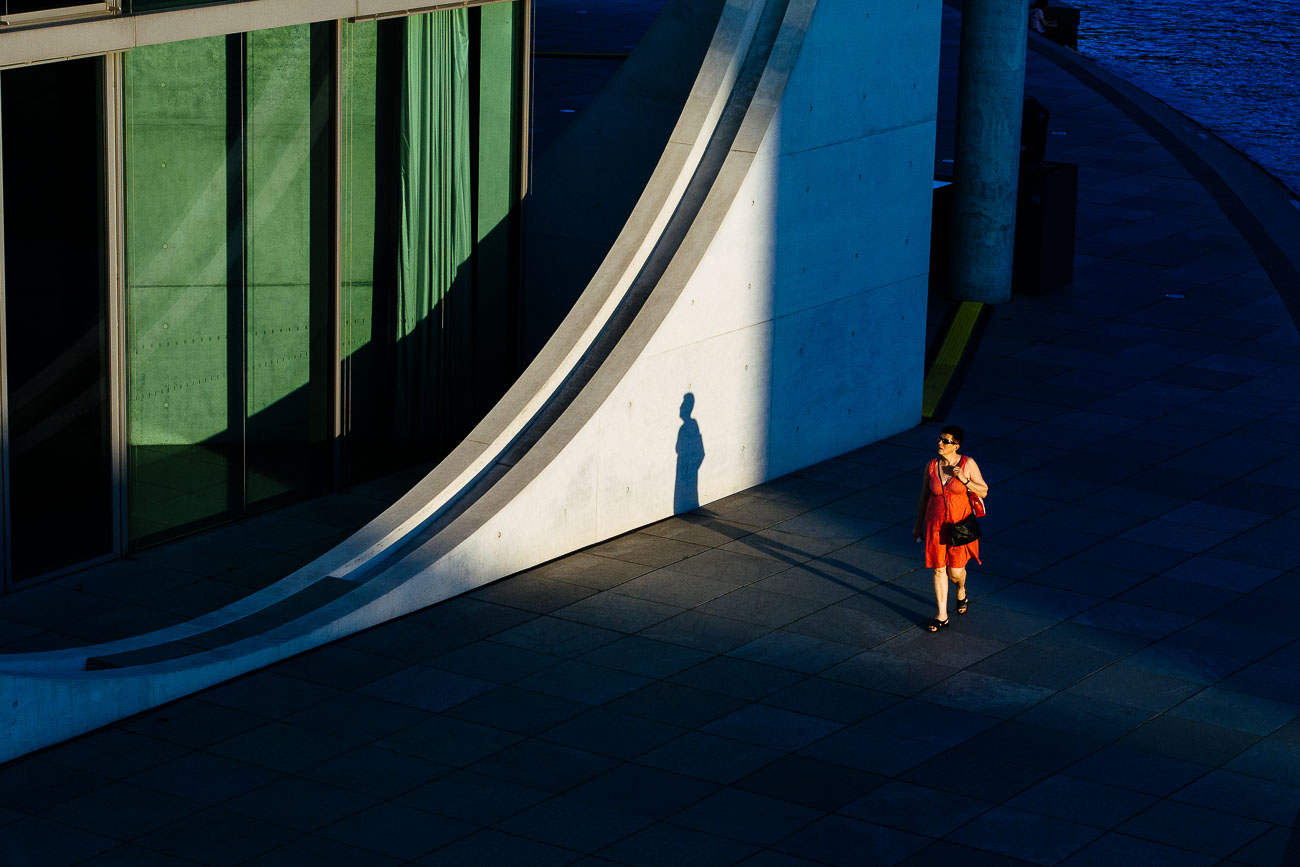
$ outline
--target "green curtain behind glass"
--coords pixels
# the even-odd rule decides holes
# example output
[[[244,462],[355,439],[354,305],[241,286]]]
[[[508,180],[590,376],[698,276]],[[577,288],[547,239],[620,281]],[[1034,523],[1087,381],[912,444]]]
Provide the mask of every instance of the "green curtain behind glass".
[[[404,72],[401,83],[401,127],[398,152],[400,208],[395,332],[396,346],[396,424],[399,437],[421,439],[459,426],[472,401],[472,377],[460,373],[473,347],[470,259],[473,249],[469,81],[468,70],[469,48],[467,10],[458,9],[407,18]]]
[[[519,158],[519,55],[522,33],[517,3],[498,3],[491,6],[431,13],[398,20],[344,24],[341,33],[341,334],[345,477],[355,481],[396,464],[434,458],[459,440],[506,388],[514,375],[514,250]]]

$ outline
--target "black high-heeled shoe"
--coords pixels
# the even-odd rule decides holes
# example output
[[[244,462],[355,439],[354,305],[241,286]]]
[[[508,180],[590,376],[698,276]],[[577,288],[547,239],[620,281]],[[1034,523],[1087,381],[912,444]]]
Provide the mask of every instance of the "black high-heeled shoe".
[[[950,624],[950,619],[940,620],[937,617],[932,619],[926,627],[929,632],[936,633],[941,629],[946,627]]]

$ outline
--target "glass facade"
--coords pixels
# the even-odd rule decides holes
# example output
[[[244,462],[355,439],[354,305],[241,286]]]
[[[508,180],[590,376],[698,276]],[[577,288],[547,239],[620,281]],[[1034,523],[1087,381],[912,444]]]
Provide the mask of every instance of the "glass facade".
[[[145,46],[120,57],[120,137],[105,136],[105,59],[63,62],[0,75],[4,111],[6,372],[9,379],[8,538],[41,521],[66,539],[66,524],[19,501],[51,487],[49,463],[77,452],[77,476],[97,493],[82,495],[85,550],[63,550],[60,562],[26,562],[14,544],[11,583],[96,556],[137,549],[406,463],[441,458],[495,400],[515,374],[515,220],[519,193],[521,29],[515,2],[373,22],[312,24]],[[15,436],[29,407],[15,398],[41,362],[52,369],[60,348],[77,352],[78,380],[38,388],[49,400],[76,388],[79,437],[34,463]],[[43,256],[65,262],[64,296],[30,278]],[[121,164],[120,222],[104,178]],[[121,234],[122,268],[108,266],[109,227]],[[43,106],[36,137],[10,123]],[[80,89],[30,76],[65,76],[84,66]],[[57,105],[46,97],[52,91],[80,94],[87,106]],[[67,250],[35,249],[35,234],[66,239]],[[49,429],[49,402],[31,405],[32,424]],[[120,349],[123,371],[116,387],[108,365],[109,349]],[[109,296],[121,297],[121,327],[111,328]],[[54,176],[62,198],[35,207]],[[115,406],[123,423],[116,435],[110,422]],[[73,188],[85,201],[68,202],[64,190]],[[40,305],[57,304],[57,313],[41,317]]]

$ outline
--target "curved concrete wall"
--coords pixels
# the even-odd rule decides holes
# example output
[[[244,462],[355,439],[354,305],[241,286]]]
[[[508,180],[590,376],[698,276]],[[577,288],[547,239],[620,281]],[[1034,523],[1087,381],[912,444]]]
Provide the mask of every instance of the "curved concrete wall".
[[[391,509],[335,551],[249,599],[178,628],[109,645],[0,660],[0,760],[65,738],[648,523],[912,426],[919,419],[938,59],[939,0],[900,4],[893,0],[727,0],[706,59],[673,136],[629,221],[582,297],[523,377],[461,447]],[[293,617],[258,621],[320,589],[330,593]],[[235,641],[219,634],[261,621],[267,629]],[[86,671],[87,663],[125,651],[112,670]]]

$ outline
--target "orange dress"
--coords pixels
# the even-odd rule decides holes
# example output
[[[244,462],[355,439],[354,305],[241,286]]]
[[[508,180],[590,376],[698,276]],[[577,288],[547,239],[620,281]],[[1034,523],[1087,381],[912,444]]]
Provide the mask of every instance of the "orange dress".
[[[961,546],[947,546],[942,527],[947,522],[959,522],[971,513],[967,486],[954,477],[945,486],[941,481],[936,459],[930,462],[928,472],[930,496],[927,500],[923,526],[923,536],[925,544],[925,565],[929,568],[945,567],[964,568],[971,558],[979,564],[979,540]]]

